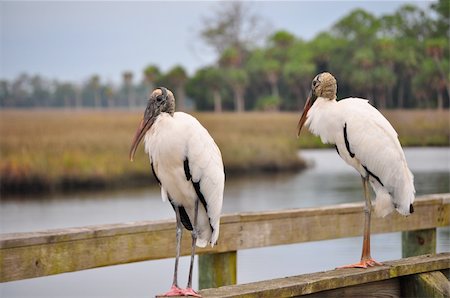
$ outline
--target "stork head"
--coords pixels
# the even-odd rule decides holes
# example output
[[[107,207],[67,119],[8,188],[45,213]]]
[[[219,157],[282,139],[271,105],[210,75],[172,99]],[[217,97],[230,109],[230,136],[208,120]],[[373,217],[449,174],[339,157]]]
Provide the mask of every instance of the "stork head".
[[[301,117],[298,124],[298,136],[299,136],[302,128],[307,118],[308,111],[314,103],[317,98],[320,97],[332,100],[336,99],[337,88],[337,84],[336,80],[333,75],[327,72],[324,72],[319,74],[313,79],[310,92],[305,104]]]
[[[132,162],[137,148],[140,142],[147,132],[151,127],[155,121],[158,116],[162,113],[167,113],[173,116],[175,109],[175,101],[173,93],[169,90],[164,87],[160,87],[152,91],[150,95],[145,112],[133,139],[129,154],[130,159]]]

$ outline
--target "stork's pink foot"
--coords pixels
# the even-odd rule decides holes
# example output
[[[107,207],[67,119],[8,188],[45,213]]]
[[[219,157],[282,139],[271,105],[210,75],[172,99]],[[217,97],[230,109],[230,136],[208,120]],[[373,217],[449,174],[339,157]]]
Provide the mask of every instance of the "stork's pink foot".
[[[365,258],[367,259],[362,259],[360,262],[353,264],[337,267],[337,269],[352,268],[366,268],[376,266],[382,266],[383,264],[378,262],[371,258]]]
[[[201,297],[203,297],[191,288],[186,288],[185,290],[181,290],[183,291],[183,295],[186,296]]]
[[[169,297],[176,296],[183,296],[184,294],[184,290],[174,285],[173,284],[169,291],[162,295],[161,296]]]

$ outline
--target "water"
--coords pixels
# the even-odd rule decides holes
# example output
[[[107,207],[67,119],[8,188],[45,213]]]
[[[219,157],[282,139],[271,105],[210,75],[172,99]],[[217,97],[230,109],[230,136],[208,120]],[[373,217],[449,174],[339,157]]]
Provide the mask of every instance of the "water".
[[[223,212],[258,211],[321,206],[333,204],[362,201],[362,189],[360,177],[338,157],[335,151],[331,150],[303,150],[301,155],[316,166],[297,174],[261,175],[235,179],[231,176],[227,179]],[[161,202],[159,188],[153,188],[120,191],[111,193],[83,194],[50,197],[39,200],[23,198],[15,200],[3,200],[0,204],[0,227],[2,233],[33,231],[47,229],[157,219],[174,218],[173,211],[169,204]],[[166,259],[95,269],[0,284],[0,297],[150,297],[168,290],[172,279],[173,259]],[[361,252],[362,237],[350,238],[238,251],[238,282],[242,283],[331,269],[337,266],[357,261]],[[450,148],[406,148],[405,153],[410,167],[414,174],[417,194],[439,193],[450,192]],[[372,255],[379,261],[401,258],[401,233],[372,235]],[[437,252],[450,251],[450,228],[438,229]],[[181,286],[186,286],[189,258],[183,257],[180,262],[179,281]],[[197,285],[197,266],[194,270],[194,289]],[[269,269],[261,260],[271,260]]]

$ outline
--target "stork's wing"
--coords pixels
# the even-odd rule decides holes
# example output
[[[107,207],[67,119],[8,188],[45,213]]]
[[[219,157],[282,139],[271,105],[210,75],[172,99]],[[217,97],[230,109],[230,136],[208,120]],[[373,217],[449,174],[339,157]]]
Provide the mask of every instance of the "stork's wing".
[[[377,174],[385,180],[389,178],[388,172],[392,172],[394,162],[404,160],[404,154],[399,142],[397,133],[392,126],[381,113],[366,101],[350,98],[338,102],[344,119],[343,124],[344,125],[343,132],[346,138],[347,149],[354,154],[359,161],[371,171]]]
[[[224,169],[221,154],[219,149],[206,129],[194,118],[188,114],[180,113],[176,113],[178,117],[186,117],[185,123],[189,123],[186,133],[189,137],[187,142],[185,166],[186,178],[190,178],[201,202],[206,209],[213,232],[211,238],[212,245],[217,241],[219,230],[220,212],[221,214],[224,186]]]
[[[412,175],[407,165],[404,153],[399,142],[397,132],[383,115],[366,101],[351,98],[340,101],[341,112],[344,118],[343,123],[346,129],[346,142],[348,142],[348,148],[366,169],[372,173],[393,197],[395,203],[402,203],[395,201],[404,200],[410,202],[410,196],[414,194],[414,188],[412,180]],[[409,208],[409,204],[404,208]]]

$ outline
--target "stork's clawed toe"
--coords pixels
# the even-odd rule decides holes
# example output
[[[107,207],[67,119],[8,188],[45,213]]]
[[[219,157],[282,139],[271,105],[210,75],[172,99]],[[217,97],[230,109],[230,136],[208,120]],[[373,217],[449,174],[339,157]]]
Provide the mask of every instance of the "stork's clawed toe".
[[[184,294],[184,290],[174,285],[173,285],[168,292],[167,292],[160,296],[166,297],[183,296]]]
[[[357,263],[343,266],[337,267],[336,269],[355,268],[365,268],[377,266],[382,266],[383,264],[378,262],[371,258],[366,258],[368,259],[364,259]]]
[[[202,297],[201,295],[196,292],[196,291],[191,288],[187,288],[183,290],[181,291],[183,291],[183,295],[185,296]]]

